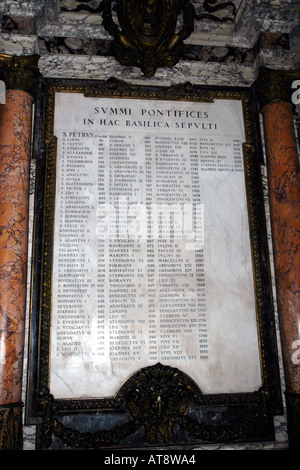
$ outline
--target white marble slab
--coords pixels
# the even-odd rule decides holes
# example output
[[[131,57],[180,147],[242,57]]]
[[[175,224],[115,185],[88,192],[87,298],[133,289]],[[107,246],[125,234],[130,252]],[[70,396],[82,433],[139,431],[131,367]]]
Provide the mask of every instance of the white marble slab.
[[[179,102],[85,98],[80,94],[57,93],[56,99],[55,134],[58,140],[56,208],[54,242],[50,391],[56,398],[111,397],[127,378],[138,369],[159,361],[182,370],[194,379],[204,393],[252,392],[261,386],[261,378],[250,243],[241,146],[245,139],[244,134],[241,101],[219,100],[212,104]],[[133,231],[136,218],[126,219],[122,229],[130,236],[113,247],[127,251],[126,257],[113,258],[112,237],[104,237],[99,244],[99,203],[114,204],[123,197],[130,211],[134,204],[159,203],[201,204],[205,221],[201,220],[204,237],[203,250],[184,230],[175,242],[171,240],[167,271],[176,273],[160,282],[164,265],[161,252],[168,254],[167,245],[159,245],[160,241],[145,235],[139,224],[137,232]],[[121,311],[114,299],[123,291],[120,279],[125,283],[127,306]],[[114,273],[119,288],[113,290],[109,272]],[[118,171],[124,175],[122,185],[117,184]],[[126,173],[132,178],[130,184],[126,183]],[[205,305],[198,299],[205,293]],[[163,309],[166,295],[169,307]],[[149,258],[149,247],[155,255]]]

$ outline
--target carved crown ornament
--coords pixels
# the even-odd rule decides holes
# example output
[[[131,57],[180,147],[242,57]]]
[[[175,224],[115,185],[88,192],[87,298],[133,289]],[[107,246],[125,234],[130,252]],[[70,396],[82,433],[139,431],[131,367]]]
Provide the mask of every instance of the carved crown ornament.
[[[189,37],[194,30],[194,21],[208,20],[222,22],[233,21],[236,13],[236,7],[232,1],[202,0],[198,3],[202,4],[201,13],[197,14],[194,5],[188,0],[102,0],[97,8],[92,8],[86,0],[78,5],[75,11],[85,10],[94,13],[102,13],[103,25],[106,30],[113,38],[113,54],[120,64],[139,67],[146,77],[154,77],[157,67],[172,67],[182,58],[184,45],[183,41]],[[216,13],[222,11],[221,15]]]

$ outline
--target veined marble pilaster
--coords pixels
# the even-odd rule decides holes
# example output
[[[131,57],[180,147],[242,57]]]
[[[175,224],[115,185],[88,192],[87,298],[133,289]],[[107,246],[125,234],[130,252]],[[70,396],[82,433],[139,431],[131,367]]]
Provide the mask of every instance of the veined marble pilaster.
[[[36,67],[36,58],[12,58],[8,56],[0,56],[0,79],[6,83],[6,103],[0,105],[0,300],[0,411],[1,415],[0,424],[0,449],[18,450],[22,445],[21,431],[22,415],[22,386],[25,314],[26,310],[26,290],[28,231],[28,212],[29,178],[31,146],[31,138],[34,71],[26,69],[30,65]]]
[[[292,82],[300,79],[300,72],[274,71],[267,69],[263,69],[259,79],[260,97],[264,126],[268,178],[270,211],[273,245],[276,288],[285,378],[288,419],[288,429],[291,448],[300,446],[300,365],[297,355],[297,350],[300,340],[300,236],[300,173],[292,111]]]

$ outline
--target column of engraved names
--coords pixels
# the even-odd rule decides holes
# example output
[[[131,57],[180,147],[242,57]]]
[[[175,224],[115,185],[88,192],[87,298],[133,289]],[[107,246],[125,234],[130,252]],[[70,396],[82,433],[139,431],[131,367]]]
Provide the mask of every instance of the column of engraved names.
[[[224,172],[237,173],[243,171],[242,150],[240,140],[229,137],[220,137],[219,140],[207,136],[205,137],[200,137],[195,140],[195,149],[197,148],[198,155],[200,156],[199,165],[199,170],[203,172],[212,172],[219,173]]]
[[[149,346],[149,360],[151,364],[160,360],[159,353],[160,339],[158,336],[157,322],[159,319],[157,315],[156,302],[157,285],[155,271],[156,260],[155,257],[155,245],[154,240],[153,225],[156,221],[153,220],[153,194],[156,183],[155,174],[155,162],[153,155],[152,149],[154,146],[155,140],[154,136],[146,135],[144,139],[145,155],[145,177],[146,193],[145,200],[148,217],[147,222],[147,281],[148,303]]]
[[[193,198],[200,201],[201,181],[200,175],[205,179],[209,178],[214,179],[216,185],[220,182],[225,180],[233,174],[243,172],[242,149],[240,139],[234,139],[231,137],[220,136],[218,137],[202,136],[200,137],[190,137],[190,154],[192,174],[192,178]],[[204,253],[205,245],[202,249],[195,251],[197,280],[198,284],[197,286],[198,308],[200,358],[204,358],[208,357],[208,342],[207,323],[206,300],[205,274]]]
[[[108,184],[109,205],[115,212],[114,236],[110,237],[108,251],[109,264],[108,268],[109,290],[108,310],[109,330],[109,357],[111,361],[130,361],[139,359],[143,337],[142,320],[140,316],[140,300],[137,294],[137,284],[144,281],[144,257],[139,258],[141,251],[141,245],[138,239],[130,236],[129,227],[134,219],[134,212],[130,211],[136,202],[140,184],[139,176],[144,177],[143,170],[140,166],[135,152],[135,148],[129,135],[110,135],[109,139],[108,158],[109,175]]]
[[[196,279],[196,292],[197,302],[196,302],[198,325],[199,353],[199,358],[204,359],[208,358],[209,349],[208,348],[208,333],[207,324],[206,301],[205,273],[204,254],[204,242],[203,237],[199,240],[196,240],[195,247]],[[204,222],[202,218],[204,215],[201,211],[197,218],[195,213],[197,205],[200,207],[201,201],[201,191],[199,175],[201,158],[201,146],[202,138],[190,137],[189,140],[189,150],[191,169],[191,181],[193,205],[193,214],[195,222],[194,229],[197,234],[201,233],[203,235],[202,229]],[[200,246],[196,246],[199,241]]]
[[[108,136],[105,134],[99,134],[97,142],[98,149],[97,156],[97,191],[98,197],[97,224],[98,228],[97,233],[97,316],[96,343],[94,349],[94,353],[99,357],[104,357],[107,353],[107,348],[105,340],[106,334],[105,328],[106,322],[106,310],[105,287],[105,282],[107,270],[106,259],[106,236],[111,235],[105,232],[106,226],[105,226],[106,209],[105,161],[105,154],[107,150],[108,140]]]
[[[195,163],[190,156],[192,142],[186,137],[177,137],[160,136],[155,139],[156,181],[156,202],[162,207],[160,221],[159,237],[156,243],[157,269],[158,284],[157,297],[159,308],[157,312],[160,329],[161,355],[161,361],[182,360],[195,360],[201,357],[207,357],[207,338],[205,310],[205,289],[203,261],[203,252],[189,243],[196,241],[187,239],[184,224],[186,220],[183,215],[188,208],[192,208],[194,231],[202,224],[201,213],[196,211],[196,204],[200,204],[200,190],[197,179]]]
[[[89,277],[89,270],[86,264],[86,254],[83,246],[89,242],[86,224],[91,212],[89,202],[88,188],[90,184],[88,176],[89,168],[92,163],[91,157],[92,153],[87,140],[83,139],[81,133],[63,132],[62,137],[60,165],[58,166],[60,186],[58,190],[58,201],[57,208],[58,212],[59,228],[57,244],[58,252],[54,261],[57,265],[57,300],[56,353],[57,357],[89,355],[82,348],[82,343],[90,334],[90,315],[85,313],[85,307],[88,302],[90,282]]]

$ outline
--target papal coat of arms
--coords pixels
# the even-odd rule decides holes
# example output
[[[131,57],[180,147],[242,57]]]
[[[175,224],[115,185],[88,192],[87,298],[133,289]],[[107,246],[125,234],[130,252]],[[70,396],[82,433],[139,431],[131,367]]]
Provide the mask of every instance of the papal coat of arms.
[[[115,58],[123,65],[134,65],[140,68],[146,76],[150,77],[154,75],[158,67],[172,67],[182,58],[184,45],[183,41],[190,36],[194,29],[194,20],[209,19],[216,21],[224,21],[231,18],[219,18],[211,14],[229,5],[235,8],[232,2],[219,3],[215,0],[205,0],[203,5],[206,11],[201,15],[196,15],[194,6],[187,0],[103,0],[101,5],[104,27],[114,38],[113,45]]]

